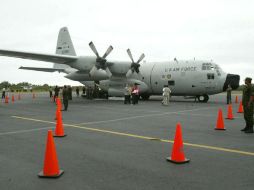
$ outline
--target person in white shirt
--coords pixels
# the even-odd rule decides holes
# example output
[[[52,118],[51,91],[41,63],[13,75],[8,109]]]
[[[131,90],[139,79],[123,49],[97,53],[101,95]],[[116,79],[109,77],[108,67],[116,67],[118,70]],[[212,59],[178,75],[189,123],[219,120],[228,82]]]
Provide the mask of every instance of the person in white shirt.
[[[169,89],[168,85],[164,85],[163,92],[162,96],[163,95],[162,105],[168,105],[169,104],[169,100],[171,92],[170,87]]]

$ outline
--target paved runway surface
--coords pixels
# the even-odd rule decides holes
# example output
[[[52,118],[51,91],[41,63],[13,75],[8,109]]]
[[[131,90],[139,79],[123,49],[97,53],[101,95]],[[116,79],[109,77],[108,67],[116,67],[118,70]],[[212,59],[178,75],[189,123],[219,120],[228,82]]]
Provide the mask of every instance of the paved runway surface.
[[[233,103],[233,111],[235,119],[231,121],[225,120],[226,131],[220,131],[214,130],[217,118],[218,108],[222,108],[225,117],[227,109],[225,102],[225,95],[211,96],[209,103],[198,103],[175,96],[169,106],[162,106],[159,97],[154,97],[149,101],[142,101],[137,105],[124,105],[121,98],[113,98],[109,100],[90,100],[74,97],[69,103],[69,108],[68,112],[62,112],[64,125],[67,136],[63,138],[54,138],[60,167],[66,172],[59,179],[43,179],[36,177],[43,167],[47,130],[55,127],[55,106],[44,92],[32,99],[32,94],[23,94],[21,99],[9,104],[0,103],[0,189],[23,190],[34,189],[39,190],[52,189],[71,190],[153,190],[180,189],[184,190],[193,189],[197,190],[212,189],[254,189],[254,134],[245,134],[239,130],[244,127],[243,115],[237,112],[238,104]],[[186,157],[191,159],[191,162],[183,165],[176,165],[166,161],[166,157],[170,156],[177,122],[181,122],[184,142],[184,150]]]

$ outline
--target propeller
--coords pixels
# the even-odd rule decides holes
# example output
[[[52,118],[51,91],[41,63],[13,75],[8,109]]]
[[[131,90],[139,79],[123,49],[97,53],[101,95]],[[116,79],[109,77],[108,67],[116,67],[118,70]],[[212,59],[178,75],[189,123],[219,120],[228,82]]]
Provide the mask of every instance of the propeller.
[[[95,54],[97,58],[96,59],[96,65],[91,69],[90,74],[92,76],[93,76],[95,72],[99,69],[101,69],[105,70],[108,76],[111,77],[112,75],[112,74],[107,65],[107,62],[106,57],[110,54],[113,49],[114,48],[110,45],[102,57],[101,58],[95,46],[92,41],[89,44],[89,46]]]
[[[139,69],[140,65],[139,63],[143,60],[145,56],[143,52],[136,63],[135,61],[134,63],[134,60],[131,52],[130,49],[127,49],[127,52],[132,62],[129,70],[126,74],[127,77],[134,73],[135,71],[138,75],[140,73]]]

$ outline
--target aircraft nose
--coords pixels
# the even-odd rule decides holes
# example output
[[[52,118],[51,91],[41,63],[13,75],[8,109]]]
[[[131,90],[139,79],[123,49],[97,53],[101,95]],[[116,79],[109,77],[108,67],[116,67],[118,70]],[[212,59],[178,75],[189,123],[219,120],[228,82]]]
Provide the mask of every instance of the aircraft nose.
[[[235,74],[227,74],[226,80],[224,84],[223,91],[226,91],[227,88],[229,84],[230,84],[233,90],[238,88],[239,86],[240,76]]]

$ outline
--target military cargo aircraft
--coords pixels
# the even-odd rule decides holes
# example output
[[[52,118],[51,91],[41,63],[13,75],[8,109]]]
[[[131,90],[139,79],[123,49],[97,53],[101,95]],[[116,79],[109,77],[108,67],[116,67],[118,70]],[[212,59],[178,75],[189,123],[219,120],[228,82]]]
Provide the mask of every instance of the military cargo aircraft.
[[[99,55],[93,42],[89,42],[89,46],[96,56],[77,56],[67,27],[62,27],[59,32],[56,50],[56,54],[47,54],[27,52],[8,50],[0,50],[0,56],[4,56],[41,61],[50,62],[54,63],[53,68],[20,67],[20,69],[48,72],[61,72],[66,73],[65,77],[71,80],[78,81],[85,85],[92,85],[96,82],[102,90],[108,93],[109,96],[124,96],[124,87],[128,84],[138,83],[140,88],[140,96],[146,100],[152,95],[161,95],[163,86],[168,84],[172,92],[172,96],[196,97],[201,102],[207,102],[209,99],[209,95],[216,94],[225,91],[229,83],[234,90],[239,87],[240,76],[235,74],[227,74],[216,64],[211,61],[203,60],[177,60],[161,62],[150,62],[142,61],[146,55],[142,54],[137,61],[134,61],[131,51],[128,48],[127,52],[131,61],[121,61],[107,60],[106,57],[110,54],[113,49],[112,45],[107,49],[103,56]]]

